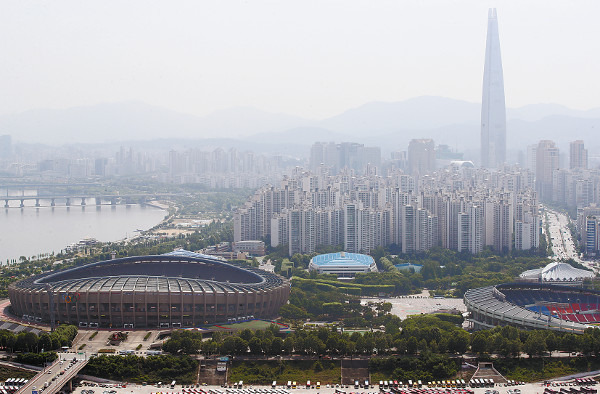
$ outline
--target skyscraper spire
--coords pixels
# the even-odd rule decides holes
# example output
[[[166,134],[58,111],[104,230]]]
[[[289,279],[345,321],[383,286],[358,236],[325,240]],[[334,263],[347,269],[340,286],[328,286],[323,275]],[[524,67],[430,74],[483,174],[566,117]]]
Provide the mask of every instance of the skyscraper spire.
[[[488,14],[488,23],[485,58],[481,118],[481,166],[485,168],[497,168],[506,162],[506,114],[503,76],[496,8],[491,8]]]

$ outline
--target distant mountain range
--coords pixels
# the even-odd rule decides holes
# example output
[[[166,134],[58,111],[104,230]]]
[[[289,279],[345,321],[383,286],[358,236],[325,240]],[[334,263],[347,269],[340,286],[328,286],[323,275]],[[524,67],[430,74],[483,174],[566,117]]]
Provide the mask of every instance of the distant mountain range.
[[[276,114],[245,107],[239,107],[218,111],[203,117],[186,114],[138,102],[126,102],[77,107],[61,110],[32,110],[17,114],[0,116],[0,134],[11,134],[15,142],[57,145],[72,143],[99,143],[167,139],[203,140],[215,143],[228,141],[230,145],[253,150],[277,151],[288,148],[292,151],[304,150],[315,141],[349,141],[382,146],[384,151],[405,150],[411,138],[433,138],[437,144],[444,143],[459,151],[478,150],[479,144],[480,104],[439,97],[424,96],[398,102],[372,102],[323,120],[311,120],[284,114]],[[583,139],[590,150],[600,150],[600,140],[597,133],[600,128],[600,108],[582,111],[554,104],[536,104],[507,110],[508,126],[508,150],[525,150],[527,145],[546,139],[555,140],[562,149],[572,140]]]

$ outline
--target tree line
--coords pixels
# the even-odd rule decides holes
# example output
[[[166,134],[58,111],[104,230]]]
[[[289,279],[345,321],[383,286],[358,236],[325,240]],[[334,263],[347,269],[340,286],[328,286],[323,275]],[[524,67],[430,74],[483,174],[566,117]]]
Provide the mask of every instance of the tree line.
[[[503,357],[520,357],[524,352],[531,357],[542,356],[553,351],[579,352],[586,355],[600,356],[600,328],[588,328],[583,335],[538,330],[534,331],[520,330],[512,326],[496,327],[490,330],[477,331],[471,334],[461,327],[462,317],[444,314],[413,316],[401,321],[397,316],[386,314],[379,319],[383,329],[360,331],[345,330],[337,326],[322,326],[314,328],[300,328],[291,333],[282,333],[277,326],[273,325],[267,329],[254,331],[247,329],[232,333],[214,332],[210,338],[204,338],[207,334],[186,330],[173,331],[171,338],[164,343],[163,351],[173,354],[223,354],[260,356],[265,355],[320,355],[343,356],[370,355],[419,356],[426,354],[461,355],[471,352],[484,356],[492,354]]]
[[[77,334],[77,327],[70,325],[61,325],[52,332],[43,332],[38,335],[31,332],[21,332],[17,333],[7,330],[0,330],[0,348],[13,352],[34,352],[36,353],[44,351],[57,350],[64,346],[71,346],[73,340]]]

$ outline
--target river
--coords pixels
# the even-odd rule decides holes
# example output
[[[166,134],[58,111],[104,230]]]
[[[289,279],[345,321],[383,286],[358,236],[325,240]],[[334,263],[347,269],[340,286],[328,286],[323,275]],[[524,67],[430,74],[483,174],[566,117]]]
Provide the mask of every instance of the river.
[[[166,215],[166,211],[155,207],[136,205],[108,205],[98,206],[94,205],[94,199],[89,199],[87,206],[73,205],[69,207],[63,206],[37,208],[33,206],[4,208],[0,208],[0,263],[5,264],[8,259],[17,259],[21,256],[33,257],[43,253],[57,253],[69,245],[87,237],[92,237],[104,242],[115,241],[137,235],[136,230],[146,230],[158,224]]]

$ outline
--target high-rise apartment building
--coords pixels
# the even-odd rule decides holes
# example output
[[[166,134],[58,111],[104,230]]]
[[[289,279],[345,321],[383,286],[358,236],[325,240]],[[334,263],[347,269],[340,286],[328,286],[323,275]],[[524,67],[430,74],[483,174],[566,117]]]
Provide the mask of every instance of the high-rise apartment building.
[[[534,176],[535,174],[537,163],[537,144],[534,144],[532,145],[527,146],[527,155],[526,159],[525,168],[531,170]]]
[[[496,9],[489,9],[483,84],[481,119],[481,166],[485,168],[498,168],[506,162],[506,115],[503,74],[500,47]]]
[[[577,140],[570,143],[570,169],[588,169],[588,153],[584,146],[584,142],[581,140]]]
[[[512,248],[513,224],[513,206],[508,199],[503,199],[494,204],[494,241],[493,248],[498,251],[510,251]]]
[[[554,171],[559,169],[559,150],[553,141],[543,140],[539,142],[536,152],[536,190],[540,199],[543,201],[552,201],[553,197],[553,181]]]

